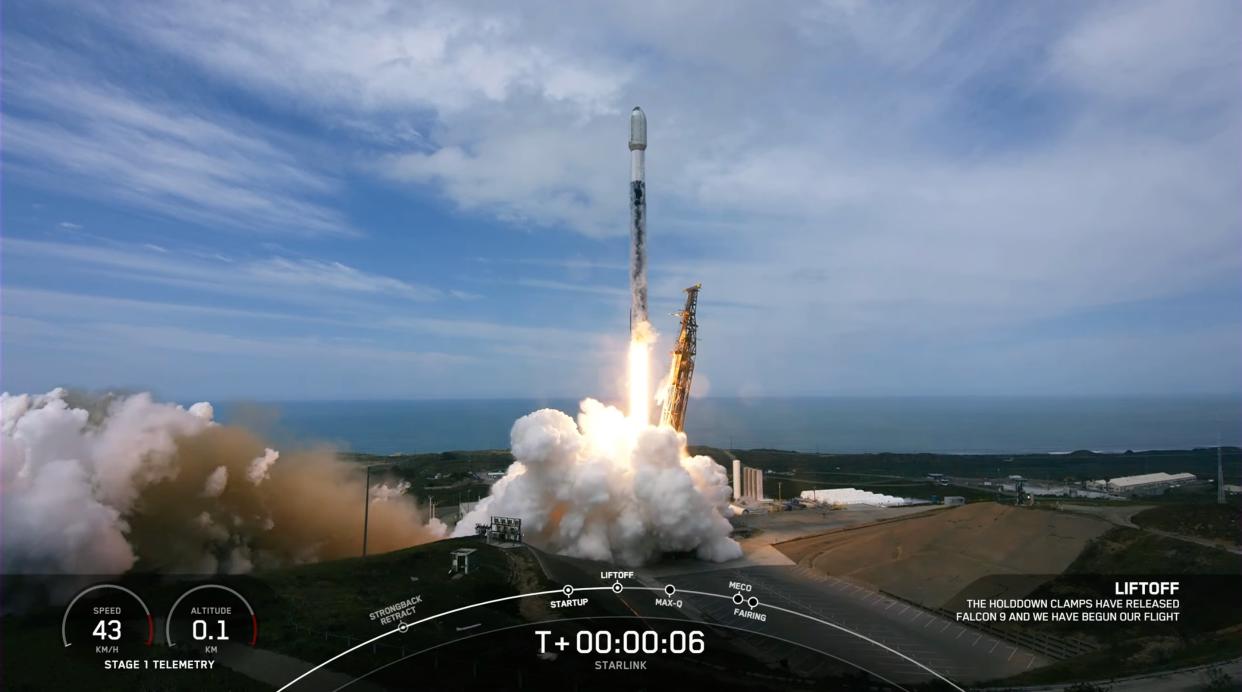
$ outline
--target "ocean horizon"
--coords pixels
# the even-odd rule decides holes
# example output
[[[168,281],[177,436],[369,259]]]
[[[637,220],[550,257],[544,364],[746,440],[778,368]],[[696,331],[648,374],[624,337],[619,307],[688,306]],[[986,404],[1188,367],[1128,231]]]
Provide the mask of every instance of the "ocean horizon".
[[[685,430],[690,444],[739,449],[767,448],[809,452],[840,453],[918,452],[968,454],[1065,453],[1080,450],[1114,452],[1209,447],[1217,445],[1242,446],[1242,395],[1163,397],[991,397],[987,396],[699,398],[690,401]],[[381,455],[508,448],[511,424],[523,415],[542,408],[554,408],[573,416],[578,412],[578,398],[486,399],[253,402],[226,401],[215,404],[217,421],[249,427],[274,444],[287,447],[329,445],[343,451]]]

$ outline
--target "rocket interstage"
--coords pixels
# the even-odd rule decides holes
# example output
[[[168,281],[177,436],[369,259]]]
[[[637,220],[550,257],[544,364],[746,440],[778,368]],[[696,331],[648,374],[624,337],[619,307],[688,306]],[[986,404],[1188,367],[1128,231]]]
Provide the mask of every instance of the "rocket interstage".
[[[646,211],[645,188],[645,151],[647,147],[647,125],[645,115],[639,106],[631,111],[629,147],[631,154],[630,213],[630,234],[631,238],[630,259],[631,309],[630,314],[631,340],[646,339],[639,331],[646,329],[644,323],[648,321],[646,263]]]

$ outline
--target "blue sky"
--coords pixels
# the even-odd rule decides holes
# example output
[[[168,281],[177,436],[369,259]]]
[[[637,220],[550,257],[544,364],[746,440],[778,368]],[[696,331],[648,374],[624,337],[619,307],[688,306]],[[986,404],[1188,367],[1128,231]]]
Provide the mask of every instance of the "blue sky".
[[[1072,395],[1242,393],[1241,12],[1232,2],[1028,3],[737,3],[304,3],[288,9],[260,3],[53,3],[9,0],[3,15],[3,389],[14,392],[73,387],[149,389],[168,397],[284,399],[613,396],[620,390],[626,326],[627,113],[637,103],[647,110],[652,313],[668,350],[683,286],[703,282],[697,394],[713,396],[955,394]]]

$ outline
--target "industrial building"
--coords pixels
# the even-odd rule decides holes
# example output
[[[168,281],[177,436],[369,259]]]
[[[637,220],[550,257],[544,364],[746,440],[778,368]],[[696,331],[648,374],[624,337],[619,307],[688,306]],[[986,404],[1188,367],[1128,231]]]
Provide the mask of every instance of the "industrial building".
[[[1171,474],[1163,472],[1152,473],[1087,482],[1089,487],[1120,495],[1153,495],[1160,494],[1170,488],[1196,481],[1197,477],[1189,473],[1181,473]]]
[[[763,470],[747,467],[742,464],[741,460],[733,458],[733,486],[734,502],[741,502],[758,503],[763,501]]]

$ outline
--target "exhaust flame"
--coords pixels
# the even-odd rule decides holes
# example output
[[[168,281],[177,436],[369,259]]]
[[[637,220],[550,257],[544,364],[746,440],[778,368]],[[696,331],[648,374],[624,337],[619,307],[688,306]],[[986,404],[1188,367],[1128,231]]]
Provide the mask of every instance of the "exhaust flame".
[[[642,320],[633,325],[627,359],[628,397],[628,417],[637,429],[651,424],[651,408],[652,400],[650,376],[651,347],[658,335],[648,321]]]
[[[650,369],[650,348],[648,343],[638,340],[630,341],[628,356],[629,400],[629,419],[638,426],[650,424],[650,405],[651,397],[649,389]]]

